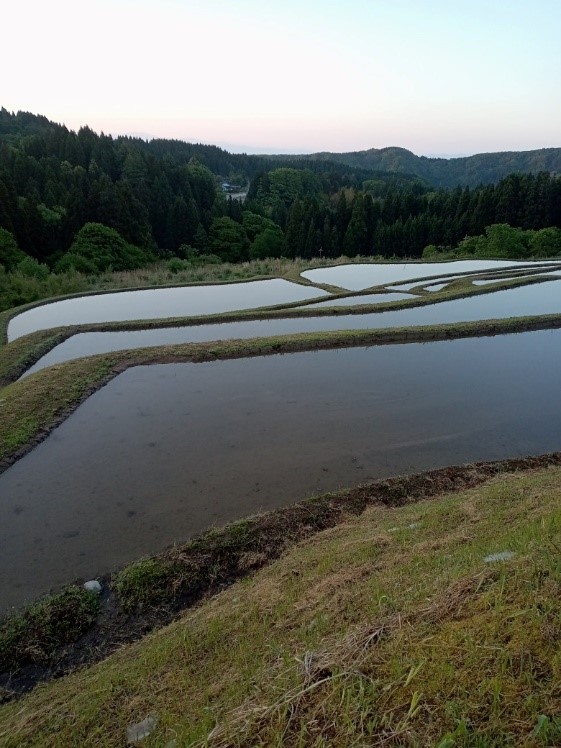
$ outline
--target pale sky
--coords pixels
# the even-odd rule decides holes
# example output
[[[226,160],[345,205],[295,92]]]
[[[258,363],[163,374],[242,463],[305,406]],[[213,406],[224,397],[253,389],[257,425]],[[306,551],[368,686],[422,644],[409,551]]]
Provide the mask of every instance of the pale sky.
[[[299,152],[358,150],[400,145],[418,154],[464,154],[561,146],[561,0],[268,0],[6,0],[2,10],[2,42],[0,46],[0,106],[42,114],[75,130],[86,124],[99,132],[173,138],[220,145],[234,151]]]

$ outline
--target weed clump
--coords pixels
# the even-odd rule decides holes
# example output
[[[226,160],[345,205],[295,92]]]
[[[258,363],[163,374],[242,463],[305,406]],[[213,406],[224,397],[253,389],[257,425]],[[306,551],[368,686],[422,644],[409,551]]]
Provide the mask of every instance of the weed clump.
[[[73,585],[29,607],[21,612],[6,616],[0,619],[0,671],[12,670],[27,664],[45,664],[50,660],[58,647],[74,641],[92,625],[98,612],[100,604],[98,595]]]
[[[143,609],[150,605],[175,596],[178,580],[177,570],[173,565],[169,565],[155,558],[150,558],[133,563],[124,568],[114,577],[112,585],[125,611],[130,612]]]

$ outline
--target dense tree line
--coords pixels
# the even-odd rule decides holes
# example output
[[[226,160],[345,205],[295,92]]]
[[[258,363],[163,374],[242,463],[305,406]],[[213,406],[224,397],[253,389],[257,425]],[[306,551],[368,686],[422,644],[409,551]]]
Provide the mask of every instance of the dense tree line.
[[[56,262],[70,246],[77,232],[88,222],[98,222],[114,229],[128,242],[146,249],[168,248],[174,250],[182,243],[194,241],[197,230],[207,230],[217,209],[220,214],[224,208],[215,205],[217,200],[216,180],[211,171],[195,160],[180,166],[149,157],[126,140],[118,142],[107,136],[98,136],[86,127],[75,133],[62,128],[54,128],[45,135],[31,135],[14,142],[0,140],[0,225],[12,233],[21,249],[39,261]]]
[[[547,227],[561,227],[561,179],[547,174],[511,175],[496,185],[429,191],[420,184],[398,188],[386,184],[382,194],[378,187],[369,190],[369,181],[365,182],[363,190],[342,189],[330,196],[321,191],[317,182],[306,185],[306,189],[299,189],[295,178],[281,191],[275,181],[279,174],[290,173],[288,168],[265,175],[258,175],[252,184],[245,207],[275,220],[285,233],[286,251],[289,257],[337,256],[341,254],[392,257],[419,257],[426,246],[452,247],[466,237],[482,234],[488,225],[504,223],[518,228],[535,230]]]
[[[479,258],[503,258],[507,259],[522,258],[544,258],[561,256],[561,229],[556,227],[548,227],[537,230],[516,228],[504,223],[487,226],[483,234],[464,238],[455,248],[440,249],[433,245],[428,245],[423,252],[423,258],[435,260],[472,256]]]
[[[161,140],[146,142],[140,139],[99,135],[86,126],[75,132],[28,113],[11,114],[2,108],[0,114],[0,226],[12,234],[19,248],[32,257],[53,267],[64,257],[81,228],[88,223],[100,223],[117,231],[126,242],[153,253],[184,254],[183,246],[193,247],[202,252],[209,251],[220,227],[229,227],[224,221],[213,227],[213,222],[227,217],[241,224],[240,206],[231,206],[218,188],[221,179],[234,177],[247,182],[257,172],[277,163],[260,157],[231,154],[216,147]],[[340,166],[334,167],[315,161],[309,163],[328,192],[347,186],[359,187],[365,179],[373,176],[371,172]],[[225,242],[216,240],[215,245],[223,246]]]
[[[77,133],[25,112],[12,115],[2,108],[0,118],[0,263],[8,270],[14,270],[27,256],[59,273],[72,268],[85,272],[135,268],[157,257],[175,257],[188,263],[203,257],[233,262],[270,256],[304,257],[349,255],[419,257],[426,246],[452,247],[468,236],[476,236],[495,223],[530,230],[561,226],[561,179],[548,173],[511,175],[495,185],[434,190],[424,181],[407,175],[370,172],[316,161],[295,163],[227,153],[216,147],[161,140],[148,142],[132,138],[112,138],[83,127]],[[245,204],[226,198],[219,188],[221,179],[232,174],[251,183]]]

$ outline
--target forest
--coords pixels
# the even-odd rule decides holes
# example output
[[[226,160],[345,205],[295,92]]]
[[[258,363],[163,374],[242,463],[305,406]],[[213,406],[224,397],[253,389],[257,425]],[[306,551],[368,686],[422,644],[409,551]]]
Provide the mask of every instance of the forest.
[[[443,158],[418,156],[406,149],[397,147],[388,147],[345,153],[331,153],[327,152],[312,154],[305,158],[323,161],[332,161],[352,167],[412,174],[425,180],[434,187],[455,187],[459,185],[474,187],[484,183],[495,183],[512,173],[537,173],[543,171],[550,173],[561,173],[561,148],[545,148],[529,151],[512,152],[482,153],[464,157]]]
[[[501,256],[551,256],[561,251],[555,229],[561,229],[561,178],[547,172],[509,175],[497,183],[450,189],[432,187],[427,180],[410,174],[374,171],[324,160],[300,160],[231,154],[217,147],[162,140],[145,141],[126,137],[114,138],[83,127],[77,133],[38,116],[25,113],[11,114],[0,109],[0,264],[5,272],[42,273],[75,271],[86,273],[133,269],[156,260],[234,262],[271,257],[303,258],[348,256],[419,257],[425,252],[448,251],[459,244],[467,255],[476,250],[465,238],[483,235],[487,227],[500,224],[531,233],[551,228],[547,238],[514,242],[496,252]],[[219,186],[224,179],[250,186],[244,203],[225,196]],[[488,253],[480,243],[478,253]]]

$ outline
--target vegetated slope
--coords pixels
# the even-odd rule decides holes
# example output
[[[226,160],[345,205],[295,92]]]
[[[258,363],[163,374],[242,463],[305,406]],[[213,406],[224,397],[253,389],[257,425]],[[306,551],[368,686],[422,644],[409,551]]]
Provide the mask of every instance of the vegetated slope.
[[[195,158],[215,174],[225,178],[232,177],[237,180],[251,177],[258,172],[289,165],[293,162],[291,157],[231,153],[218,146],[172,139],[155,138],[151,140],[144,140],[140,137],[99,135],[86,125],[80,128],[77,133],[62,125],[49,120],[44,116],[22,111],[13,114],[4,108],[0,108],[0,141],[12,145],[19,145],[23,138],[27,145],[26,152],[37,157],[54,157],[68,160],[73,165],[79,165],[87,168],[93,151],[94,158],[104,153],[106,157],[97,164],[102,168],[111,165],[115,170],[122,155],[126,156],[131,149],[136,149],[159,160],[165,159],[176,167],[184,166]],[[334,172],[340,175],[356,174],[359,179],[366,179],[372,175],[372,170],[367,167],[350,167],[339,160],[331,162],[327,159],[322,159],[323,163],[319,163],[318,159],[302,157],[303,163],[299,166],[317,172]],[[107,153],[114,146],[118,153],[111,155]],[[113,178],[116,172],[106,169]]]
[[[282,159],[232,154],[215,147],[164,140],[147,142],[137,138],[113,138],[84,127],[76,133],[36,115],[0,110],[0,309],[23,304],[45,295],[39,286],[50,285],[52,293],[79,291],[85,284],[75,273],[90,274],[138,268],[159,259],[172,259],[172,272],[209,262],[242,262],[252,259],[287,257],[306,258],[369,255],[419,257],[427,246],[451,247],[465,237],[480,234],[493,223],[507,223],[516,228],[535,230],[561,226],[561,179],[547,174],[513,174],[494,185],[434,190],[424,178],[407,173],[418,159],[403,149],[385,149],[384,171],[370,171],[357,166],[306,158]],[[246,201],[228,200],[220,185],[222,177],[249,187]]]
[[[472,156],[446,159],[417,156],[407,149],[396,147],[387,148],[341,153],[322,152],[306,156],[308,160],[315,159],[340,163],[357,168],[412,174],[421,178],[438,187],[454,187],[459,185],[473,187],[480,184],[495,183],[512,173],[537,173],[542,172],[561,173],[561,148],[546,148],[532,151],[514,152],[480,153]]]
[[[481,487],[398,508],[374,507],[299,544],[276,562],[206,602],[164,630],[123,649],[103,663],[43,687],[22,700],[0,707],[0,743],[7,748],[54,744],[103,747],[124,745],[130,725],[142,723],[150,733],[143,746],[186,745],[231,746],[361,746],[538,746],[559,744],[561,733],[559,688],[561,661],[558,644],[561,616],[561,507],[560,468],[498,476]]]
[[[219,185],[223,178],[244,186],[257,174],[279,169],[289,163],[258,156],[231,154],[217,147],[161,139],[147,142],[137,138],[99,135],[84,126],[76,133],[43,117],[23,112],[13,114],[0,108],[0,230],[0,264],[9,269],[18,264],[14,248],[8,252],[4,245],[10,242],[35,259],[54,267],[71,245],[78,231],[87,223],[99,223],[114,229],[130,244],[166,256],[176,254],[184,259],[191,250],[203,254],[227,250],[232,260],[249,259],[251,241],[258,235],[270,230],[252,254],[275,256],[274,238],[277,254],[283,249],[279,225],[253,223],[249,236],[242,225],[243,207],[235,200],[229,203]],[[375,174],[369,170],[314,160],[298,162],[298,174],[310,174],[324,200],[342,188],[356,189],[373,177],[379,185],[418,185],[418,178],[391,174]]]

